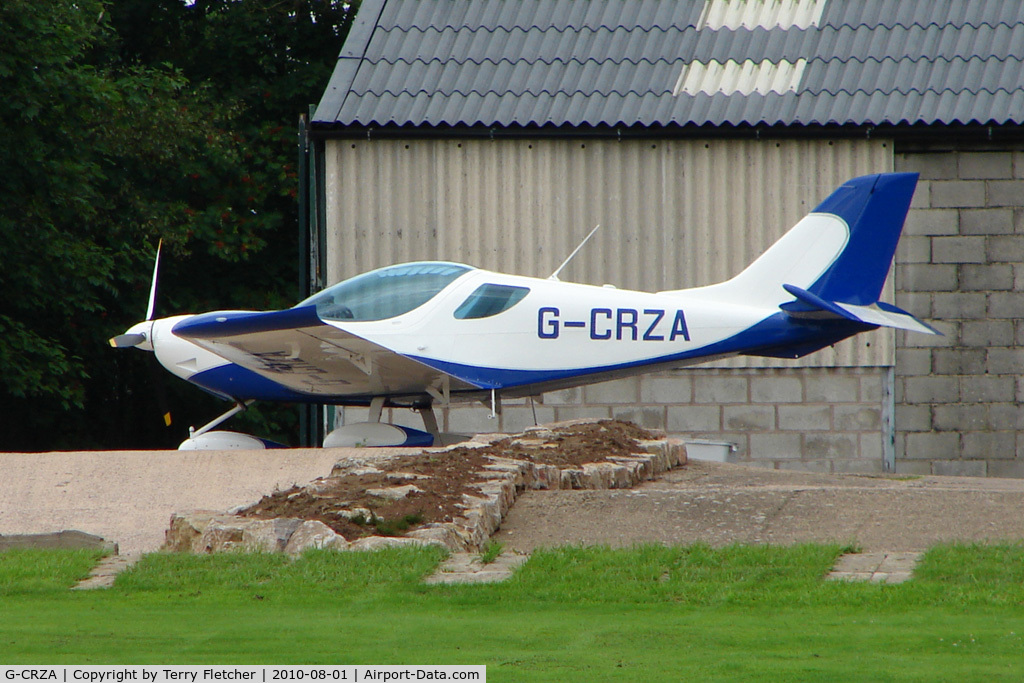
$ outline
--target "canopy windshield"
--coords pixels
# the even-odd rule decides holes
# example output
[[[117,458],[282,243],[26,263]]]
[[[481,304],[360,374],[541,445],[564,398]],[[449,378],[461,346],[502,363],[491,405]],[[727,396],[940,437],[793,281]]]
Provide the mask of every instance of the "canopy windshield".
[[[315,305],[319,317],[324,320],[353,321],[377,321],[395,317],[413,310],[426,303],[459,277],[474,269],[461,264],[442,262],[418,262],[387,267],[362,274],[332,286],[300,303],[295,307]]]

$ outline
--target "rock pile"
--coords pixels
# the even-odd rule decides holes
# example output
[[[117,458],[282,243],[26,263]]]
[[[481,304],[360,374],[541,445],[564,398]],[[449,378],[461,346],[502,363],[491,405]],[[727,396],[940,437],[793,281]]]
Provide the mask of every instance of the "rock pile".
[[[289,515],[269,519],[249,516],[242,510],[234,514],[199,511],[173,514],[166,536],[165,550],[204,553],[239,549],[272,552],[300,553],[309,548],[360,550],[411,544],[443,546],[454,552],[478,551],[498,528],[521,490],[628,488],[686,462],[684,443],[643,432],[634,426],[612,421],[576,421],[535,428],[516,436],[484,435],[469,443],[445,449],[426,449],[432,461],[443,457],[470,464],[472,471],[462,474],[468,483],[453,500],[435,521],[426,521],[400,536],[369,535],[349,541],[326,521],[339,528],[341,522],[377,520],[370,504],[332,498],[339,491],[372,479],[381,484],[360,489],[365,496],[396,503],[442,489],[439,473],[430,476],[415,472],[409,455],[384,458],[350,456],[339,462],[329,475],[306,486],[274,495],[283,506],[274,509],[288,511],[288,501],[305,501],[320,519],[306,519]],[[623,438],[623,433],[635,433],[647,438]],[[596,442],[590,445],[579,436],[583,433]],[[586,459],[592,451],[594,462],[573,462]],[[599,439],[613,439],[611,446]]]

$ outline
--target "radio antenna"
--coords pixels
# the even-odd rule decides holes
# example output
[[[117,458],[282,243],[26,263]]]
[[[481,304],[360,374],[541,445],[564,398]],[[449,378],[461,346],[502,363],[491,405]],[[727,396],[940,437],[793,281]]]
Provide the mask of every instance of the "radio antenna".
[[[559,281],[558,275],[564,268],[580,250],[585,245],[601,226],[598,223],[593,229],[582,241],[575,249],[549,277],[549,280]]]

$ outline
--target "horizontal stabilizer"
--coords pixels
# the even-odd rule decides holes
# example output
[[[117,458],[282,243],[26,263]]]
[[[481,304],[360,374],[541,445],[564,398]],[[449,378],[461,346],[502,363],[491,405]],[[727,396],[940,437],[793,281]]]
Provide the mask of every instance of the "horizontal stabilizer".
[[[869,306],[850,304],[826,300],[806,290],[786,283],[783,288],[790,294],[796,297],[796,301],[783,303],[779,307],[791,317],[817,320],[842,319],[869,325],[899,329],[935,335],[942,335],[939,331],[916,318],[906,311],[895,306],[879,302]]]

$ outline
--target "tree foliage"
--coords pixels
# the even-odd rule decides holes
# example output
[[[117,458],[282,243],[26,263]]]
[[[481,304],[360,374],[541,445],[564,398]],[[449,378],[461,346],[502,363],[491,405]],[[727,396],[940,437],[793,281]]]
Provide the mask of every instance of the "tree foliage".
[[[0,101],[0,346],[0,450],[72,447],[145,447],[173,445],[183,437],[183,427],[166,434],[161,421],[161,392],[153,389],[152,357],[135,351],[114,353],[105,340],[144,316],[154,249],[161,236],[166,247],[158,315],[216,308],[274,308],[294,302],[297,280],[296,119],[324,89],[353,9],[350,3],[310,0],[50,0],[4,0],[0,7],[0,81],[5,96]],[[174,379],[167,387],[183,423],[207,421],[221,407]],[[288,428],[286,416],[270,427]]]

